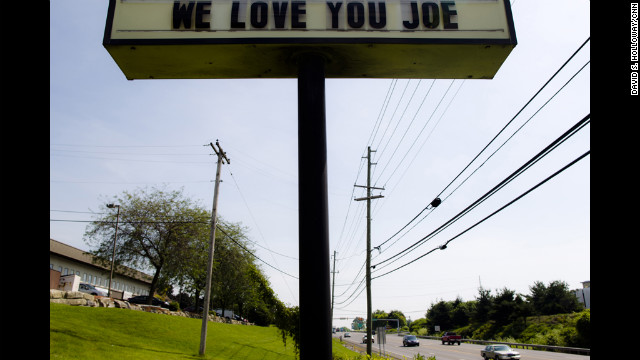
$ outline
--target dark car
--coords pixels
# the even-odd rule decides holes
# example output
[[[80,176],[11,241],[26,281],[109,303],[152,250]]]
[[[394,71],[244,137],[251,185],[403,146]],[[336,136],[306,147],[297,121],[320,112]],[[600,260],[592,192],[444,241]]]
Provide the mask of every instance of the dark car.
[[[154,297],[152,299],[152,303],[151,305],[155,306],[159,306],[168,309],[172,311],[176,311],[177,309],[176,307],[168,303],[169,302],[162,301]],[[144,295],[138,295],[140,296],[135,296],[128,299],[127,301],[130,303],[139,304],[143,305],[147,304],[148,296]]]
[[[403,338],[403,346],[419,346],[419,341],[415,335],[405,335]]]

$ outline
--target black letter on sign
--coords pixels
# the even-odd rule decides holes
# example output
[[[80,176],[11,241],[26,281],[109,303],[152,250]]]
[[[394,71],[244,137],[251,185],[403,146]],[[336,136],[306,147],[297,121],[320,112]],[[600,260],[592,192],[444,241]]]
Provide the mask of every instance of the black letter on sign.
[[[429,29],[433,29],[438,27],[440,18],[439,13],[438,5],[435,3],[426,2],[422,4],[423,20],[424,25]]]
[[[364,22],[364,5],[360,3],[356,2],[352,2],[347,4],[347,18],[349,26],[353,28],[359,28],[363,26]],[[357,22],[355,19],[355,12],[357,12]]]
[[[196,29],[209,28],[210,28],[210,23],[208,22],[204,22],[202,17],[206,14],[210,14],[210,8],[208,9],[204,9],[204,6],[211,6],[211,2],[210,1],[208,2],[201,2],[197,3],[196,8]]]
[[[187,8],[184,4],[181,7],[179,1],[175,1],[173,8],[173,29],[179,29],[181,22],[184,22],[185,29],[191,29],[191,20],[194,6],[195,2],[190,1]]]
[[[380,12],[379,17],[379,21],[376,21],[376,17],[375,4],[374,2],[368,2],[369,12],[369,20],[370,24],[373,28],[380,29],[386,27],[386,8],[384,2],[379,2],[378,5]]]
[[[306,14],[306,10],[304,8],[300,8],[300,7],[304,7],[307,3],[304,1],[292,1],[292,12],[291,27],[294,28],[306,28],[306,22],[300,21],[299,19],[300,15],[302,15]]]
[[[455,2],[442,2],[441,4],[443,13],[443,17],[444,29],[458,29],[458,25],[457,22],[453,23],[451,21],[451,16],[456,16],[457,19],[457,11],[455,10],[450,9],[451,6],[455,6]]]
[[[326,2],[331,12],[332,19],[332,23],[331,28],[336,29],[339,27],[339,20],[338,16],[340,8],[341,8],[342,2],[337,2],[335,5],[330,2]]]
[[[239,7],[240,3],[238,1],[234,1],[232,4],[231,19],[231,23],[230,27],[233,28],[240,28],[244,29],[245,28],[245,24],[244,22],[240,22],[238,21],[239,11]]]
[[[419,18],[417,4],[416,2],[412,2],[410,3],[412,18],[412,22],[407,21],[403,21],[403,24],[405,28],[410,29],[414,29],[418,27],[419,23]]]
[[[286,15],[288,2],[284,2],[280,3],[274,1],[273,4],[274,19],[275,27],[278,28],[284,28],[285,26]]]
[[[260,1],[252,4],[251,7],[251,16],[250,14],[251,21],[251,25],[256,28],[262,28],[266,26],[268,18],[268,4],[264,2]],[[260,16],[257,16],[259,12]]]

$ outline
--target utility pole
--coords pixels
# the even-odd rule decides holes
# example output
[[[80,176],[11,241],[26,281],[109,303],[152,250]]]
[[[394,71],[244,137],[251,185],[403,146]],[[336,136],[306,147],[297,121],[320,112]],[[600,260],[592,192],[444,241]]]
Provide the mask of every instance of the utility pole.
[[[363,198],[356,198],[355,201],[367,200],[367,240],[366,263],[366,279],[367,301],[367,355],[371,358],[372,350],[372,314],[371,291],[371,199],[382,198],[382,195],[371,196],[371,189],[385,190],[383,188],[371,187],[371,165],[376,165],[371,163],[371,152],[375,152],[369,145],[367,156],[368,165],[367,172],[367,186],[353,185],[357,187],[365,187],[367,190],[367,196]]]
[[[228,165],[230,162],[225,153],[220,146],[217,139],[216,141],[217,151],[212,143],[208,144],[212,147],[218,158],[217,161],[216,177],[212,210],[209,256],[208,260],[207,271],[205,295],[201,333],[199,355],[204,356],[206,348],[206,343],[209,307],[210,299],[211,287],[212,269],[214,256],[215,234],[217,219],[217,204],[220,178],[221,166],[224,159]]]
[[[331,300],[331,323],[333,320],[333,315],[334,301],[335,281],[335,272],[336,274],[335,268],[336,256],[336,252],[334,249],[334,254],[333,256],[334,260],[333,264],[333,268],[332,275],[333,273],[332,280],[332,288],[331,295],[332,293]]]

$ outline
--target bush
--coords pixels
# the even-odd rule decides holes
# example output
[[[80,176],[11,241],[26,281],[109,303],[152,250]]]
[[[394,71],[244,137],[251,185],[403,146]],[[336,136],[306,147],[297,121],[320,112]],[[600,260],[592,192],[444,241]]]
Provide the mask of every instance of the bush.
[[[170,309],[176,309],[171,311],[180,311],[180,306],[179,302],[175,301],[171,301],[170,303],[169,301]]]

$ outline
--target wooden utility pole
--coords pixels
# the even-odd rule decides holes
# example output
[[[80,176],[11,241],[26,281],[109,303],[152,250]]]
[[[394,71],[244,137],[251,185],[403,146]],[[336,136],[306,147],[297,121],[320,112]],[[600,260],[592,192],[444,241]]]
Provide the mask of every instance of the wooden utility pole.
[[[371,187],[371,165],[376,165],[371,163],[371,152],[375,152],[369,145],[367,156],[368,165],[367,172],[367,186],[353,185],[357,187],[365,187],[367,190],[367,196],[363,198],[356,198],[355,201],[367,200],[367,239],[366,262],[366,279],[367,301],[367,355],[371,358],[372,350],[372,314],[371,291],[371,199],[383,198],[382,195],[371,196],[371,189],[385,190],[383,188]]]
[[[215,236],[215,232],[217,220],[217,203],[220,179],[221,165],[224,159],[229,164],[230,162],[225,153],[221,148],[217,139],[216,141],[217,151],[212,143],[208,144],[212,147],[218,158],[217,160],[216,179],[215,183],[211,222],[209,255],[207,269],[206,285],[201,333],[199,353],[202,357],[205,353],[206,347],[207,327],[211,290],[212,269],[214,256]]]

